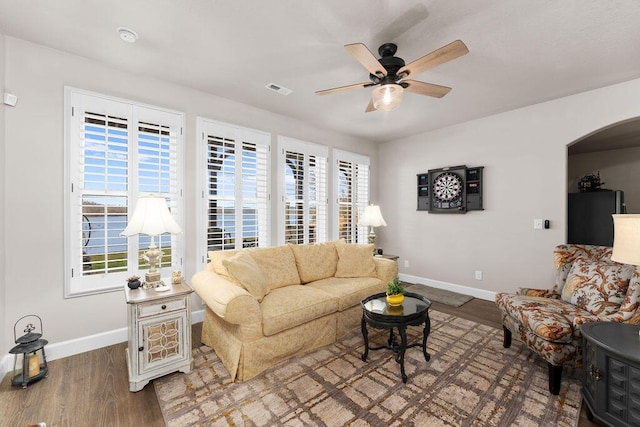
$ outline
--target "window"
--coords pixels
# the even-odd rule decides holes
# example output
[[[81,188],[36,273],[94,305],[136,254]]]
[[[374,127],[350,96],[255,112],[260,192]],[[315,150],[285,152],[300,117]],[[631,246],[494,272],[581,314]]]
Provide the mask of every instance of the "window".
[[[335,192],[337,196],[335,217],[337,218],[337,237],[345,239],[348,243],[368,243],[367,227],[358,225],[359,216],[364,212],[369,200],[369,157],[362,155],[334,149],[333,154],[336,165],[334,172],[334,180]]]
[[[67,87],[65,91],[65,161],[67,190],[65,194],[65,298],[121,289],[126,277],[135,274],[142,275],[148,264],[139,256],[150,244],[150,236],[140,235],[127,238],[119,235],[126,227],[129,213],[133,211],[138,196],[152,194],[163,195],[176,221],[182,225],[182,179],[181,175],[183,114]],[[181,236],[161,235],[155,240],[164,253],[159,267],[179,268],[182,264],[182,240]]]
[[[202,166],[203,187],[202,196],[203,204],[200,210],[205,215],[201,221],[204,231],[198,234],[206,237],[206,241],[201,241],[198,246],[209,251],[268,246],[270,238],[269,227],[269,191],[270,187],[269,176],[270,143],[271,134],[202,118],[198,118],[198,133],[201,139],[198,159],[204,159]],[[206,259],[203,254],[202,263]]]
[[[327,201],[327,161],[328,149],[322,146],[279,136],[278,141],[279,168],[278,175],[279,200],[278,217],[279,228],[278,244],[291,243],[297,244],[322,242],[327,240],[328,230]]]

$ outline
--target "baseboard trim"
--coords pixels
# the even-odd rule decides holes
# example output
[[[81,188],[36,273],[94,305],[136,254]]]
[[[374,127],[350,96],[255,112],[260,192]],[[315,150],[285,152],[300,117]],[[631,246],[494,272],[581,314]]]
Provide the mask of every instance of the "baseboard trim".
[[[127,341],[128,337],[128,332],[127,327],[75,339],[47,345],[45,349],[47,361],[50,361],[82,353],[93,350]],[[13,370],[14,356],[10,354],[6,354],[0,361],[0,380],[9,372]],[[202,322],[204,317],[204,310],[200,310],[191,312],[191,320],[192,324]]]
[[[473,297],[489,301],[494,301],[495,299],[496,292],[489,291],[465,286],[425,278],[421,277],[404,274],[399,274],[399,279],[408,283],[421,284],[462,294],[473,296]]]

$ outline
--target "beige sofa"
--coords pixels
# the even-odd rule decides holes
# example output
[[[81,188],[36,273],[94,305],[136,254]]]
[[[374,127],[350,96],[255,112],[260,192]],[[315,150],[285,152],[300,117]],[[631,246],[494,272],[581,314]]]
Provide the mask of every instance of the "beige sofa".
[[[247,380],[282,360],[306,351],[335,342],[337,338],[359,326],[362,313],[359,301],[372,294],[385,291],[386,284],[397,276],[397,265],[395,261],[373,257],[373,245],[355,245],[338,241],[312,245],[289,245],[267,248],[246,249],[239,251],[215,251],[209,253],[210,261],[204,270],[195,274],[191,280],[196,293],[205,301],[206,309],[201,342],[213,348],[234,380]]]

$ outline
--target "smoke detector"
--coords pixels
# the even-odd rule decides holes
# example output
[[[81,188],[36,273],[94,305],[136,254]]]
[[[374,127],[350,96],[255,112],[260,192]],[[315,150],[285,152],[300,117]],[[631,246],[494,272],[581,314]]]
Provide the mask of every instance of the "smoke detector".
[[[118,26],[117,31],[119,35],[122,40],[128,43],[135,43],[139,37],[137,33],[134,31],[128,28],[124,27],[119,27]]]
[[[270,90],[278,93],[285,96],[289,95],[293,91],[289,89],[273,83],[268,83],[265,87]]]

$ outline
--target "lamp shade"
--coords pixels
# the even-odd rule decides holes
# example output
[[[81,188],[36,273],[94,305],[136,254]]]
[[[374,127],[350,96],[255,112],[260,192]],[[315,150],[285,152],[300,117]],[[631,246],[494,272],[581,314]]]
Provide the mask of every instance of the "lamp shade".
[[[640,265],[640,215],[636,214],[613,214],[614,228],[614,237],[613,250],[611,258],[613,261],[625,264]]]
[[[375,88],[372,94],[372,100],[374,108],[378,110],[392,110],[396,108],[401,104],[404,90],[403,87],[398,84],[386,84]]]
[[[135,210],[127,226],[121,235],[128,236],[139,234],[144,234],[153,236],[165,233],[180,234],[182,230],[172,217],[164,197],[156,196],[144,196],[139,198],[136,205]]]
[[[359,222],[360,225],[374,227],[385,226],[387,225],[381,213],[380,209],[378,205],[368,205],[365,209]]]

